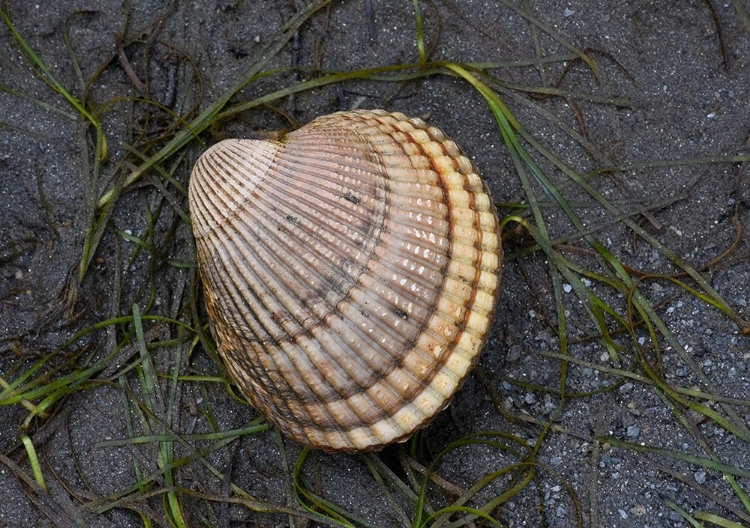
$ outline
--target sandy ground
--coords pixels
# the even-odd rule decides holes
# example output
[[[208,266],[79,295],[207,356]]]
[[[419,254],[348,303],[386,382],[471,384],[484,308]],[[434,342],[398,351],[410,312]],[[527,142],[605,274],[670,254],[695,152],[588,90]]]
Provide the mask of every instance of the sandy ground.
[[[90,1],[10,1],[11,18],[56,78],[78,99],[84,96],[101,117],[109,148],[98,183],[93,182],[92,128],[76,120],[75,110],[32,72],[5,25],[0,25],[0,84],[19,93],[0,92],[0,374],[8,383],[48,354],[47,371],[79,352],[78,366],[102,358],[133,329],[125,324],[96,332],[63,351],[58,348],[79,330],[131,311],[134,303],[151,313],[192,321],[188,301],[193,270],[173,263],[195,263],[190,231],[168,204],[151,234],[146,220],[162,198],[151,182],[121,196],[84,281],[77,287],[78,267],[93,206],[90,198],[111,187],[130,146],[169,131],[171,117],[153,108],[150,119],[126,97],[143,95],[180,114],[211,104],[251,66],[254,55],[305,2],[296,1],[136,2]],[[747,238],[744,231],[735,247],[736,224],[747,224],[750,189],[748,169],[726,158],[749,153],[750,107],[750,31],[734,7],[748,2],[538,1],[501,3],[488,0],[423,2],[427,42],[441,34],[431,58],[466,63],[499,62],[500,93],[527,131],[581,175],[604,166],[635,166],[590,182],[646,231],[698,268],[732,247],[732,253],[704,274],[731,308],[747,316],[750,288]],[[606,373],[602,368],[632,368],[634,347],[628,336],[614,336],[623,348],[623,366],[611,361],[586,312],[564,283],[571,356],[588,363],[571,365],[567,377],[568,399],[559,400],[560,361],[548,355],[560,351],[554,300],[545,255],[519,252],[531,239],[511,237],[496,324],[478,366],[451,405],[422,435],[424,449],[434,454],[462,436],[483,430],[514,434],[506,449],[471,445],[448,456],[438,470],[441,477],[466,490],[486,474],[522,460],[522,441],[532,445],[545,433],[537,454],[538,479],[493,513],[504,526],[576,526],[578,503],[584,527],[688,527],[669,502],[689,512],[703,509],[743,523],[719,502],[744,510],[721,472],[669,457],[639,453],[612,445],[621,440],[706,458],[706,445],[728,466],[750,471],[750,443],[697,413],[673,411],[651,384]],[[0,526],[143,526],[136,511],[147,512],[157,525],[167,526],[162,493],[144,499],[135,485],[135,466],[155,479],[149,491],[168,486],[158,469],[158,442],[102,448],[99,442],[161,432],[131,405],[139,390],[135,370],[112,383],[88,383],[50,409],[55,415],[22,428],[28,411],[20,405],[0,407]],[[353,107],[382,107],[424,117],[455,139],[475,160],[498,203],[521,203],[525,193],[486,102],[466,83],[443,74],[405,83],[351,81],[283,98],[274,104],[301,124],[327,112]],[[389,0],[380,2],[336,1],[303,26],[297,40],[284,47],[265,68],[306,67],[250,83],[234,100],[246,101],[311,78],[310,67],[350,70],[418,60],[412,2]],[[691,368],[667,342],[662,351],[663,378],[672,386],[702,388],[731,399],[750,395],[750,340],[725,314],[665,281],[643,280],[643,290],[695,364]],[[413,508],[391,484],[379,485],[360,456],[311,454],[305,467],[306,484],[356,516],[354,523],[385,528],[410,524]],[[289,471],[301,449],[268,431],[236,439],[204,459],[259,501],[292,508]],[[175,485],[196,495],[182,495],[189,526],[286,526],[291,518],[221,501],[239,495],[198,460],[176,469]],[[245,428],[255,411],[231,398],[221,383],[180,383],[170,428],[181,435]],[[652,273],[676,272],[663,255],[595,205],[589,196],[568,186],[566,195],[589,226],[606,226],[595,234],[626,265]],[[200,346],[188,347],[175,326],[146,322],[146,342],[167,342],[152,348],[156,369],[169,375],[177,362],[186,374],[219,374],[218,368]],[[200,136],[209,145],[222,135],[238,136],[290,126],[281,114],[259,108]],[[39,492],[16,475],[31,470],[19,437],[26,431],[39,453],[50,492]],[[565,215],[540,193],[552,238],[572,232]],[[115,34],[124,30],[128,63],[147,88],[139,95],[116,55]],[[602,269],[587,244],[577,239],[566,254],[588,269]],[[403,480],[403,447],[392,447],[376,458]],[[599,79],[550,32],[589,52],[599,66]],[[173,177],[185,186],[190,164],[205,147],[195,143]],[[216,439],[191,440],[176,447],[177,458],[213,446]],[[483,491],[473,504],[481,505],[508,488],[503,476]],[[624,299],[598,283],[595,292],[623,313]],[[151,242],[159,254],[138,253],[132,235]],[[750,423],[750,408],[732,404],[738,422]],[[562,172],[542,163],[555,183],[567,181]],[[542,27],[531,26],[521,12],[527,5]],[[187,211],[187,198],[170,186],[175,201]],[[105,497],[124,501],[102,513]],[[120,361],[133,361],[139,354],[133,347]],[[121,365],[93,377],[106,380]],[[553,58],[536,68],[534,57]],[[702,160],[706,163],[678,164],[676,160]],[[747,494],[749,480],[737,479]]]

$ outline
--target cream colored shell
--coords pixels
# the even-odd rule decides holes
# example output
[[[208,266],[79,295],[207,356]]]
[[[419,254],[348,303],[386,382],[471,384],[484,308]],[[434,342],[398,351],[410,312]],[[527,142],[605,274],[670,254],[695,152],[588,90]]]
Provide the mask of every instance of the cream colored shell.
[[[398,113],[359,110],[323,116],[278,141],[224,140],[206,151],[193,168],[189,194],[198,257],[213,334],[231,376],[246,397],[285,434],[303,444],[327,450],[374,450],[409,437],[446,407],[476,361],[489,331],[499,287],[502,253],[494,204],[471,162],[440,130]]]

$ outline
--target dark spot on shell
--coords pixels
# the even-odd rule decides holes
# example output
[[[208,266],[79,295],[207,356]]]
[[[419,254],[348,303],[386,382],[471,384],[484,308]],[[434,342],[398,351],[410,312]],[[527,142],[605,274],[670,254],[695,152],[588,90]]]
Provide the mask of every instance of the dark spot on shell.
[[[403,319],[407,319],[409,315],[405,312],[396,307],[392,307],[392,312],[397,316]]]
[[[356,205],[360,204],[360,198],[349,192],[343,196],[348,201]]]

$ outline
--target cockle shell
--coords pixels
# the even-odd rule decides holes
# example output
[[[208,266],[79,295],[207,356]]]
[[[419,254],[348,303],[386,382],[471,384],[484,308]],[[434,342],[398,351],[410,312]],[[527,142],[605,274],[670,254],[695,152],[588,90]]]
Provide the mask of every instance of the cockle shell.
[[[357,110],[321,117],[278,141],[224,140],[204,152],[192,171],[189,194],[198,258],[212,330],[229,372],[245,397],[285,434],[302,444],[331,451],[376,450],[409,437],[446,407],[476,361],[490,328],[499,287],[502,252],[494,205],[472,162],[438,129],[399,113]]]

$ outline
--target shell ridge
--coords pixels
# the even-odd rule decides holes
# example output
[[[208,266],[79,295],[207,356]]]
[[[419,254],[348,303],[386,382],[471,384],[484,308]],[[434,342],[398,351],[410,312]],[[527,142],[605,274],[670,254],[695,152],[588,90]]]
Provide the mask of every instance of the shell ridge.
[[[414,393],[418,392],[421,387],[422,383],[418,376],[415,376],[412,372],[405,369],[401,369],[404,371],[404,375],[410,376],[416,383],[409,391],[409,393]],[[393,390],[400,394],[401,400],[404,400],[404,395],[402,390],[400,393],[398,388],[389,384],[387,379],[381,382],[387,384]],[[413,348],[413,344],[420,333],[416,333],[410,341],[412,345],[408,348]],[[379,158],[380,156],[377,152],[373,151],[373,155]],[[366,139],[362,139],[364,144],[369,144]],[[423,351],[414,351],[418,354]],[[377,380],[373,385],[380,383]],[[393,368],[399,368],[395,366],[391,368],[391,372]],[[387,302],[387,299],[383,299],[384,302]],[[428,355],[424,356],[430,359]]]
[[[431,370],[433,374],[430,379],[441,369],[442,364],[436,362],[430,356],[420,349],[415,346],[420,335],[424,330],[427,324],[427,320],[420,321],[420,329],[409,342],[405,344],[408,351],[395,365],[394,369],[400,370],[403,375],[409,376],[418,383],[414,385],[409,384],[406,388],[395,387],[389,382],[387,378],[384,381],[401,395],[401,401],[407,401],[412,400],[430,389],[429,381],[427,382],[407,368],[403,368],[405,358],[409,355],[413,355],[420,356],[426,359],[428,364],[433,364]],[[441,267],[443,272],[447,266],[448,261],[447,258]],[[431,305],[435,305],[438,296],[434,296]],[[381,157],[377,152],[373,151],[376,156]],[[446,234],[447,239],[450,240],[448,231]],[[398,237],[398,232],[393,234]],[[392,284],[386,285],[392,288]],[[393,140],[394,144],[398,144]]]
[[[308,354],[299,354],[295,348],[299,346],[299,342],[290,339],[274,338],[270,333],[273,343],[265,345],[264,349],[268,352],[270,362],[264,362],[264,368],[267,373],[275,372],[276,376],[269,377],[279,396],[283,396],[285,393],[294,394],[294,399],[302,404],[301,408],[294,409],[286,403],[290,400],[282,397],[274,398],[274,405],[284,407],[286,412],[279,417],[274,417],[274,422],[284,430],[288,429],[282,415],[293,416],[295,420],[305,425],[313,424],[321,427],[321,422],[315,420],[307,408],[312,403],[324,404],[328,398],[320,393],[320,388],[328,385],[330,389],[330,394],[336,394],[336,390],[330,384],[330,380],[323,377],[319,377],[317,387],[311,385],[310,380],[296,373],[315,371],[309,367],[314,366],[307,347]],[[256,308],[249,306],[245,313],[249,313],[261,327],[268,327],[258,315],[263,312],[263,307],[257,307],[264,301],[256,294]],[[325,405],[317,405],[319,412],[326,414]],[[239,278],[242,274],[227,273],[232,279]],[[261,406],[265,414],[269,413],[268,407],[261,402]],[[329,413],[327,422],[332,423],[336,420]],[[252,392],[241,387],[244,393]],[[303,391],[303,387],[308,387],[310,391]],[[243,320],[252,327],[252,322]],[[273,322],[278,324],[278,320],[274,318]],[[256,357],[264,358],[262,354]],[[289,367],[294,364],[294,368]]]
[[[278,359],[276,359],[277,366],[279,370],[279,371],[283,372],[287,369],[282,368],[279,364],[278,366]],[[295,414],[290,410],[292,409],[288,409],[289,412],[293,415]],[[303,417],[301,417],[301,416],[297,416],[298,419]],[[285,362],[287,359],[289,358],[285,358]],[[282,387],[278,387],[279,389]],[[288,380],[287,383],[288,385]],[[286,376],[285,377],[286,379]]]
[[[275,237],[275,233],[260,222],[240,222],[232,234],[236,245],[247,248],[244,256],[246,261],[251,259],[274,270],[274,275],[268,274],[257,279],[264,289],[271,285],[277,291],[284,291],[290,294],[281,299],[277,296],[273,296],[275,300],[281,303],[273,313],[278,314],[283,313],[284,320],[289,323],[284,330],[286,339],[291,339],[293,335],[306,330],[300,323],[300,319],[317,318],[309,307],[320,302],[325,302],[325,298],[316,294],[309,294],[304,298],[299,297],[299,293],[307,291],[304,284],[299,281],[299,276],[291,265],[281,257],[283,245],[282,240]],[[276,320],[283,316],[275,315]],[[240,257],[239,253],[232,256]],[[294,314],[302,314],[301,317]]]
[[[378,365],[377,361],[367,361],[374,375],[385,376],[393,369],[393,360],[398,357],[395,351],[394,342],[403,343],[408,334],[397,331],[398,321],[394,325],[384,321],[369,303],[376,304],[380,300],[373,296],[369,295],[364,288],[356,288],[352,290],[352,295],[342,300],[342,304],[348,301],[354,310],[358,310],[362,316],[352,320],[370,325],[368,332],[364,332],[356,325],[352,324],[351,333],[359,335],[362,343],[366,343],[383,359],[390,360],[388,365]],[[370,334],[374,334],[380,332],[387,336],[380,339],[374,339]],[[412,324],[402,326],[411,328],[411,333],[415,333],[416,325]],[[384,305],[380,313],[390,313]],[[368,303],[365,307],[360,300]],[[397,316],[391,314],[395,320]],[[346,334],[342,334],[343,339]]]
[[[471,315],[475,293],[468,301],[449,294],[445,285],[448,279],[447,269],[448,265],[453,258],[454,242],[455,237],[453,223],[449,221],[449,231],[446,236],[449,243],[448,258],[442,271],[445,279],[440,287],[440,296],[450,295],[453,299],[461,302],[461,304],[468,307],[460,320],[452,320],[437,311],[433,317],[438,317],[448,324],[456,329],[451,339],[446,342],[447,348],[455,350],[463,335],[465,325]],[[430,164],[432,170],[439,174],[438,182],[443,190],[448,211],[448,217],[453,219],[455,206],[451,201],[451,193],[445,182],[443,170],[435,165],[429,151],[425,147],[422,142],[415,138],[415,134],[409,134],[419,147],[425,160]],[[446,362],[441,362],[438,368],[432,370],[427,386],[431,388],[433,379],[446,369]],[[465,191],[469,183],[465,174],[454,167],[454,173],[459,174],[463,182],[463,188]],[[481,255],[481,249],[470,262],[476,271]],[[472,225],[477,233],[482,233],[482,229],[478,229],[476,218],[478,214],[474,213],[474,221]],[[478,353],[474,350],[470,350],[472,365],[478,358]],[[454,394],[464,381],[463,377],[452,389],[450,396]],[[479,272],[475,271],[474,279],[470,284],[473,289],[478,282]],[[474,192],[469,192],[469,208],[473,202]],[[439,332],[428,330],[430,334],[442,337]],[[444,151],[444,147],[440,141],[433,141]],[[412,403],[424,393],[419,393],[412,399]]]
[[[314,237],[323,242],[327,245],[329,249],[337,251],[344,257],[342,260],[350,260],[350,253],[356,250],[357,246],[353,243],[348,247],[352,248],[345,251],[339,250],[336,246],[331,244],[327,238],[333,238],[337,234],[336,230],[326,225],[318,228],[324,230],[328,237],[322,238],[321,235],[312,231],[309,231],[310,236]],[[274,201],[278,203],[284,190],[282,186],[276,188],[277,193],[273,197],[268,199],[269,202]],[[301,200],[312,212],[313,208],[313,204],[301,198]],[[290,209],[299,204],[299,202],[287,202]],[[372,233],[360,233],[364,240],[367,237],[372,235]],[[345,219],[341,217],[340,225],[345,225]],[[297,217],[292,217],[299,223],[301,218]],[[294,230],[290,230],[292,234],[296,231]],[[312,214],[306,216],[312,217]]]
[[[426,319],[419,322],[418,328],[416,333],[408,342],[404,343],[406,349],[411,353],[414,349],[420,334],[422,333],[427,323]],[[373,156],[380,160],[381,166],[387,166],[382,154],[376,150],[373,146],[358,130],[362,127],[355,126],[351,128],[362,138],[362,141],[370,147]],[[381,132],[390,137],[391,142],[405,153],[403,146],[394,140],[391,134],[389,133],[390,125],[382,123],[377,117],[372,122],[385,126],[376,126]],[[386,183],[386,188],[390,191],[391,178],[387,171],[385,171]],[[427,313],[433,307],[437,298],[436,296],[427,303]],[[390,290],[398,296],[398,292],[392,290],[392,283],[385,283],[385,287]],[[389,244],[383,246],[385,250],[392,252],[394,248]],[[395,365],[395,369],[401,368],[403,361],[398,361]],[[386,229],[385,231],[390,235],[398,239],[396,234]],[[403,401],[404,397],[403,391],[399,391]],[[383,236],[379,239],[383,242]],[[365,111],[361,114],[368,114]],[[398,387],[394,388],[398,391]]]
[[[375,401],[369,396],[363,396],[372,384],[367,369],[357,370],[356,363],[363,364],[364,360],[356,354],[349,354],[352,350],[341,340],[335,330],[329,331],[320,328],[320,332],[316,336],[322,345],[328,344],[333,345],[332,349],[336,351],[337,355],[332,359],[340,366],[344,367],[344,371],[349,375],[350,379],[353,383],[348,388],[346,392],[339,393],[339,396],[344,399],[349,399],[357,397],[365,397],[370,405],[371,409],[362,409],[352,408],[353,412],[361,418],[367,417],[370,419],[375,416],[383,415],[384,410],[378,408]],[[339,318],[344,327],[348,324],[343,318]],[[350,429],[359,424],[349,424]],[[370,410],[369,414],[364,411]]]
[[[352,380],[354,380],[357,384],[357,388],[364,389],[368,388],[370,385],[359,380],[357,375],[358,371],[353,371],[348,369]],[[321,336],[315,334],[313,330],[308,331],[300,326],[298,332],[302,333],[315,338],[319,341]],[[299,326],[300,322],[299,319],[293,315],[293,309],[288,305],[284,307],[289,311],[286,315],[296,322]],[[298,342],[294,337],[294,333],[287,330],[287,340],[291,340],[293,342]],[[338,315],[340,309],[338,306],[328,310],[331,315]],[[265,245],[265,241],[260,240],[254,251],[257,254],[260,247]],[[270,264],[270,257],[263,257],[257,256],[260,260],[266,259],[266,264]],[[339,301],[339,304],[348,300],[349,296],[346,296]],[[366,335],[362,335],[363,339],[372,342],[372,340]],[[389,351],[385,350],[385,356],[393,355]],[[294,273],[289,273],[288,278],[293,278]],[[296,291],[298,288],[287,288],[291,291]],[[278,274],[278,279],[283,280],[280,274]],[[345,345],[346,350],[350,348]],[[243,244],[247,245],[246,240]],[[376,344],[378,343],[374,342],[372,343]],[[374,369],[377,373],[377,369]],[[298,297],[296,300],[299,301]]]
[[[221,200],[225,208],[208,207],[204,204],[199,210],[205,211],[214,209],[214,224],[209,223],[205,225],[205,229],[230,220],[245,209],[250,200],[249,195],[266,180],[266,171],[272,164],[279,147],[276,143],[250,140],[230,140],[226,148],[231,148],[231,154],[242,156],[243,160],[253,162],[250,166],[254,171],[254,185],[248,185],[241,177],[243,166],[237,164],[237,160],[222,149],[211,147],[209,156],[204,156],[199,160],[201,171],[205,176],[197,179],[203,193],[196,192],[191,194]],[[246,155],[248,145],[273,147],[264,159]],[[219,178],[207,178],[209,168],[215,169],[212,174],[222,176]]]
[[[441,236],[435,237],[434,241],[411,238],[402,231],[392,229],[388,226],[382,238],[385,243],[376,251],[382,259],[392,262],[400,262],[402,267],[406,271],[411,271],[412,266],[418,271],[413,278],[416,282],[428,287],[436,286],[432,281],[426,278],[424,271],[429,270],[434,275],[441,276],[445,270],[445,265],[449,260],[447,250],[440,246],[443,242],[447,243],[447,237]]]
[[[381,201],[385,194],[384,189],[374,185],[368,185],[354,174],[349,173],[346,179],[336,180],[326,177],[331,170],[345,166],[341,164],[331,167],[319,167],[311,164],[305,168],[304,178],[290,183],[294,186],[298,181],[301,190],[309,193],[310,198],[319,199],[332,205],[341,207],[348,212],[353,213],[364,219],[370,214],[376,213],[381,207]],[[279,169],[291,169],[291,164],[285,165],[286,160],[279,163]]]
[[[354,277],[351,282],[347,285],[346,291],[347,291],[351,288],[354,283],[354,280],[356,280],[356,277]],[[280,244],[281,243],[282,244],[286,243],[282,240],[284,239],[279,239]],[[279,255],[283,254],[283,252],[279,251],[275,252]],[[344,289],[343,291],[342,289],[342,293],[345,293]],[[350,257],[350,254],[346,256]],[[361,272],[357,275],[361,275]],[[320,262],[320,261],[321,260],[317,261]]]
[[[446,241],[447,247],[445,253],[449,257],[452,244],[452,229],[449,223],[448,228],[444,236]],[[443,187],[442,179],[439,176],[436,181],[442,192],[444,202],[448,213],[450,212],[450,204],[445,200],[447,196]],[[434,290],[437,292],[433,299],[433,301],[430,305],[433,310],[435,307],[440,294],[443,289],[441,285]],[[386,130],[383,131],[390,136],[395,144],[399,145],[393,137],[394,130],[392,126],[388,125]],[[446,258],[445,262],[441,263],[439,270],[441,274],[444,274],[449,262],[449,258]],[[429,319],[421,321],[420,334],[423,332],[428,323]],[[415,340],[409,348],[411,350],[417,342]],[[400,148],[403,152],[403,147]],[[435,171],[438,176],[440,175]]]
[[[286,206],[290,216],[297,219],[303,217],[308,220],[318,220],[312,213],[315,209],[315,204],[310,198],[310,193],[306,193],[303,188],[295,188],[292,184],[288,187],[280,184],[268,184],[273,186],[273,193],[268,193],[267,203]],[[335,226],[347,226],[350,232],[356,233],[358,239],[363,240],[371,235],[371,231],[366,231],[348,223],[346,216],[356,216],[363,225],[372,227],[373,221],[364,215],[356,211],[347,209],[346,212],[337,212],[327,218],[331,221],[337,221],[335,225],[329,223],[320,227],[333,234],[342,231]],[[341,206],[340,202],[336,200],[320,200],[332,208]],[[294,191],[293,198],[286,199],[282,196],[291,187]]]
[[[363,186],[352,182],[351,184],[327,178],[326,174],[332,169],[325,167],[307,166],[304,171],[300,171],[300,177],[292,179],[285,179],[285,184],[310,200],[314,198],[332,206],[344,207],[347,213],[356,215],[363,219],[367,219],[367,213],[373,214],[378,208],[378,201],[382,196],[363,192]],[[269,169],[279,176],[285,175],[283,169],[291,170],[295,166],[285,156],[278,162],[278,168]],[[378,188],[373,185],[373,191],[378,192]]]
[[[344,301],[349,297],[347,296],[348,297],[344,297],[338,302]],[[270,261],[266,260],[266,265],[270,265]],[[289,288],[292,290],[298,290],[298,288]],[[367,338],[367,336],[363,335],[362,338]],[[264,244],[267,244],[267,241],[264,241]],[[283,253],[278,251],[275,253]],[[286,286],[288,287],[289,285],[287,282]],[[335,306],[330,308],[335,309]],[[389,354],[391,354],[392,356],[392,354],[389,350]],[[299,318],[297,318],[297,319],[299,323]],[[353,284],[356,286],[356,283]],[[289,270],[292,271],[294,270]]]
[[[254,334],[260,326],[267,334],[266,348],[275,352],[280,350],[285,352],[284,345],[291,342],[289,335],[289,324],[295,321],[284,308],[280,310],[278,304],[279,300],[270,295],[271,290],[268,286],[273,283],[257,273],[252,266],[239,268],[236,264],[239,260],[237,250],[225,244],[223,250],[217,250],[228,257],[219,260],[225,272],[216,275],[225,279],[214,281],[215,285],[220,285],[224,289],[226,298],[234,300],[236,314],[247,314],[251,316],[252,320],[242,316],[241,321],[243,327],[253,328],[253,322],[258,325]],[[278,355],[274,355],[274,363],[277,369],[269,369],[267,363],[266,370],[271,371],[284,372],[283,364],[287,363],[288,357],[283,361]],[[233,237],[229,239],[235,248],[240,244]],[[285,377],[285,383],[293,389],[294,384]],[[280,313],[286,315],[284,323],[278,315],[271,315]],[[255,254],[256,250],[245,248]],[[290,390],[287,388],[277,387],[281,390]],[[226,283],[227,278],[233,287]],[[303,400],[305,395],[298,394]],[[245,253],[246,257],[252,256]]]
[[[424,380],[415,375],[408,369],[403,368],[405,356],[411,354],[420,355],[423,351],[417,350],[415,346],[420,335],[427,324],[427,320],[420,321],[419,330],[408,342],[404,343],[405,347],[408,352],[396,362],[394,369],[390,374],[394,374],[395,370],[400,370],[403,375],[409,376],[417,382],[415,385],[407,384],[406,387],[393,387],[401,396],[401,401],[407,401],[426,391]],[[385,163],[380,153],[373,149],[373,154],[381,160],[381,164]],[[429,304],[434,307],[438,298],[435,294]],[[390,139],[395,148],[401,146],[392,138]],[[393,289],[393,283],[386,283],[386,287]],[[386,378],[385,382],[392,386],[394,385]],[[442,267],[444,271],[447,264],[447,259]],[[431,370],[436,371],[440,369],[433,366]],[[393,236],[398,237],[398,233],[393,233]],[[380,131],[388,127],[380,127]],[[391,182],[387,179],[387,186]],[[389,177],[387,173],[385,177]],[[430,360],[429,356],[425,356]],[[401,147],[402,152],[404,147]]]
[[[268,212],[274,214],[279,225],[283,225],[281,219],[283,214],[282,212],[276,213],[277,208],[274,204],[278,205],[278,196],[274,196],[262,201],[262,203],[269,203]],[[264,222],[262,217],[256,215],[255,217],[257,222],[263,224]],[[292,235],[298,232],[298,230],[289,230],[286,235]],[[333,237],[336,233],[330,230],[329,237]],[[283,219],[294,223],[294,216],[292,220],[288,220],[286,216]],[[336,250],[335,246],[329,246],[329,249]],[[342,257],[347,256],[345,252],[341,252]],[[289,208],[295,204],[289,203]],[[252,215],[252,209],[247,213]],[[314,233],[310,233],[311,237],[315,235]]]
[[[221,274],[217,268],[215,273],[209,270],[214,269],[216,264],[221,264],[226,271],[226,268],[223,261],[211,261],[215,266],[204,266],[205,276],[212,287],[223,292],[225,301],[229,299],[234,305],[237,314],[244,313],[239,308],[238,302],[231,288],[223,281],[216,278],[229,273]],[[272,385],[278,391],[285,390],[281,384],[281,379],[272,374],[278,374],[276,369],[268,361],[264,361],[265,355],[261,354],[255,356],[263,366],[264,375],[259,377]],[[250,334],[256,336],[256,343],[272,342],[272,336],[256,317],[254,321],[242,320],[247,326]],[[233,313],[226,309],[216,311],[216,306],[209,305],[209,309],[214,312],[213,319],[223,318],[224,313]],[[243,393],[247,394],[251,401],[256,402],[254,393],[246,389],[241,383],[239,386]],[[225,348],[220,351],[223,357],[239,352],[233,348],[229,350]],[[292,413],[286,401],[281,400],[275,403],[280,406],[286,408],[288,413]],[[223,335],[221,340],[234,343],[234,339],[228,339]],[[260,405],[262,411],[267,413],[267,406]],[[264,332],[266,336],[264,340],[261,336]]]
[[[297,229],[285,229],[283,222],[286,218],[283,211],[271,211],[267,213],[273,222],[265,221],[275,225],[277,229],[271,229],[261,224],[260,217],[252,216],[259,229],[263,229],[276,246],[273,252],[278,262],[283,263],[291,269],[298,275],[302,274],[315,280],[320,280],[320,284],[313,287],[313,291],[320,299],[325,299],[325,295],[318,293],[325,285],[339,292],[343,295],[352,279],[346,280],[347,275],[342,274],[336,264],[336,259],[331,259],[330,254],[337,248],[329,246],[322,249],[328,249],[328,256],[325,251],[314,248],[313,241],[322,246],[320,242],[314,239],[313,234],[302,228],[298,224]],[[301,261],[295,261],[299,269],[294,269],[292,262],[295,248],[306,247],[307,248]],[[248,229],[253,229],[252,225],[246,221],[241,222]],[[339,259],[344,261],[345,253],[338,253]]]
[[[198,228],[196,235],[197,239],[208,237],[212,231],[211,226],[218,225],[224,219],[220,215],[218,208],[214,207],[214,202],[210,199],[215,196],[222,200],[222,205],[227,203],[216,191],[216,183],[207,178],[198,178],[191,186],[190,199],[192,203],[190,208],[194,211],[195,223]],[[209,162],[205,158],[200,158],[198,166],[204,169],[209,166]],[[199,191],[196,186],[200,187]]]

